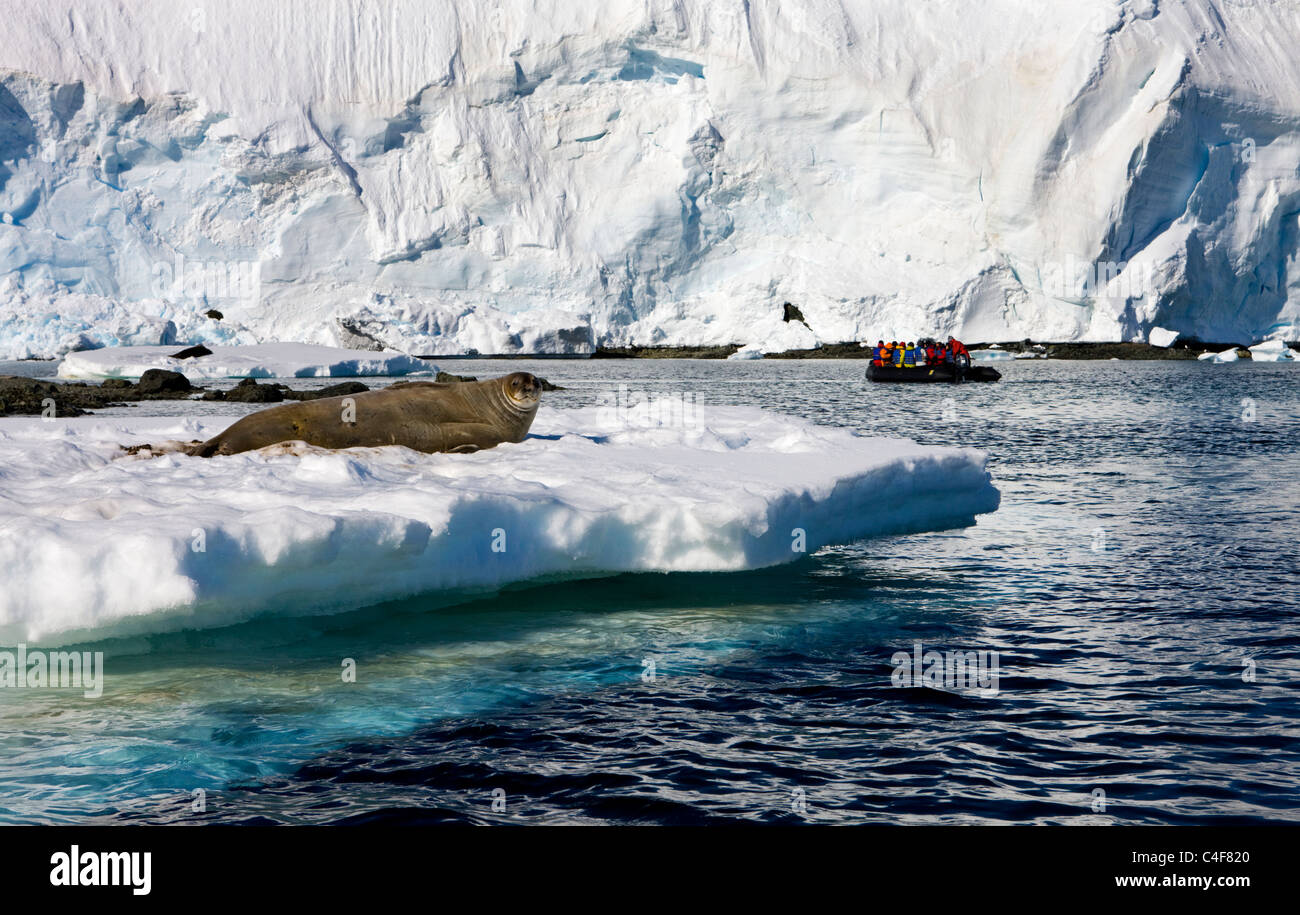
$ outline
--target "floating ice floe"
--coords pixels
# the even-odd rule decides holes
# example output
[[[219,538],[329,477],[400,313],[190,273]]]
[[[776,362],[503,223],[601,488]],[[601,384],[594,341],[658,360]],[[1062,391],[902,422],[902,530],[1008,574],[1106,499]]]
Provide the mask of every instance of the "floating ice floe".
[[[1000,503],[981,452],[858,435],[751,408],[665,409],[654,403],[631,408],[542,409],[528,440],[471,455],[428,455],[397,447],[325,451],[299,444],[207,460],[173,453],[151,458],[124,456],[118,444],[204,439],[226,426],[226,419],[134,418],[127,423],[90,417],[54,421],[13,417],[0,425],[0,643],[62,643],[112,635],[223,625],[266,614],[300,615],[344,610],[423,592],[447,601],[518,582],[628,572],[735,571],[788,563],[823,546],[879,536],[965,527]]]
[[[67,353],[60,364],[57,376],[67,379],[97,380],[109,378],[138,378],[148,369],[163,369],[182,373],[193,382],[234,378],[352,377],[360,376],[426,374],[435,371],[431,363],[401,353],[364,351],[300,343],[267,343],[242,346],[212,347],[210,355],[178,359],[174,355],[185,349],[185,345],[112,347]]]
[[[1296,361],[1296,355],[1282,340],[1272,340],[1249,347],[1252,361],[1263,362]]]
[[[1240,358],[1236,347],[1234,347],[1219,353],[1203,353],[1198,356],[1198,360],[1204,361],[1208,361],[1219,364],[1235,362]]]
[[[983,363],[1009,361],[1015,358],[1015,354],[1001,349],[989,348],[991,349],[975,350],[971,351],[972,362]]]

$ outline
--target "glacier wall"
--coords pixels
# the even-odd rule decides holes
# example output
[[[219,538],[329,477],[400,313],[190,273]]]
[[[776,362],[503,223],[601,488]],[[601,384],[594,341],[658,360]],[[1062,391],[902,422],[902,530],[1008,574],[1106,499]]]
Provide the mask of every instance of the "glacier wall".
[[[2,0],[7,33],[0,55],[0,358],[53,355],[74,348],[120,343],[299,341],[423,354],[590,351],[595,344],[750,344],[771,350],[939,331],[972,340],[1142,340],[1157,326],[1216,341],[1300,338],[1300,64],[1300,0],[1083,0],[1047,4],[1038,0],[606,0],[388,0],[169,2],[149,0]],[[783,322],[783,302],[796,303],[806,322]]]

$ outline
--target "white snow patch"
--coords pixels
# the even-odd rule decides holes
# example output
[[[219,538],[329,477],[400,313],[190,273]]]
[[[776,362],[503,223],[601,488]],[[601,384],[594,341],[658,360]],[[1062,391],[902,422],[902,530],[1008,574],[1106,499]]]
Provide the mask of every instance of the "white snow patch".
[[[962,527],[999,504],[980,452],[862,436],[755,409],[712,407],[694,427],[665,427],[645,406],[632,411],[543,409],[528,440],[472,455],[426,455],[398,447],[326,451],[300,445],[207,460],[169,453],[156,458],[122,457],[119,444],[207,438],[227,422],[142,418],[123,423],[87,417],[49,423],[13,418],[0,425],[0,641],[58,643],[113,634],[223,625],[257,615],[331,612],[421,592],[475,593],[546,576],[588,577],[620,572],[731,571],[786,563],[822,546],[884,535]]]
[[[1148,341],[1150,345],[1165,348],[1169,347],[1177,340],[1180,335],[1178,331],[1157,327],[1153,327],[1148,334]]]
[[[244,346],[212,347],[210,355],[180,359],[173,358],[184,346],[109,347],[66,354],[59,367],[57,376],[68,379],[96,380],[110,378],[138,378],[149,369],[163,369],[182,373],[193,382],[234,378],[280,378],[390,376],[434,373],[436,369],[431,363],[399,353],[380,353],[298,343],[277,343]]]

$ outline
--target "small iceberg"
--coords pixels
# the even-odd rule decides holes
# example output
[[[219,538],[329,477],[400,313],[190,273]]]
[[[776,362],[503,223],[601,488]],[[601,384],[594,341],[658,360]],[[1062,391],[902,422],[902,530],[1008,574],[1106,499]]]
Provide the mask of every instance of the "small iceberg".
[[[764,358],[764,352],[757,344],[748,344],[727,357],[728,360],[759,360]]]
[[[1229,363],[1238,361],[1240,357],[1237,348],[1234,347],[1216,354],[1208,352],[1200,354],[1197,358],[1201,361],[1209,361],[1218,364]]]
[[[527,441],[473,454],[424,454],[396,446],[329,451],[298,445],[205,460],[171,453],[152,458],[124,455],[120,444],[208,438],[235,417],[74,418],[52,424],[33,418],[8,419],[0,431],[0,641],[60,644],[92,638],[227,625],[261,615],[295,616],[344,611],[421,593],[448,602],[522,582],[634,572],[739,571],[793,562],[821,547],[877,537],[964,527],[1000,504],[980,451],[869,437],[754,408],[700,406],[655,401],[627,407],[543,408]]]
[[[1277,362],[1296,361],[1296,355],[1285,342],[1278,340],[1270,340],[1256,345],[1249,348],[1252,360],[1259,362]]]
[[[58,367],[58,378],[79,380],[137,379],[150,369],[161,369],[179,372],[195,383],[228,379],[388,376],[422,374],[433,374],[436,370],[432,364],[408,355],[392,352],[373,352],[299,343],[266,343],[262,344],[212,347],[206,355],[177,359],[177,354],[185,351],[185,346],[143,346],[109,347],[68,353]]]

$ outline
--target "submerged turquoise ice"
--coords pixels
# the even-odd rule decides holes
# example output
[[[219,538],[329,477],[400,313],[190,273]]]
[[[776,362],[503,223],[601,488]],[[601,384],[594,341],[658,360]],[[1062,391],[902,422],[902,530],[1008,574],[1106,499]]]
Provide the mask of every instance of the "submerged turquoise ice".
[[[807,821],[822,822],[1252,822],[1296,819],[1300,586],[1293,538],[1300,469],[1292,443],[1300,429],[1299,375],[1288,365],[1013,363],[1000,385],[942,388],[867,387],[860,362],[550,362],[525,366],[567,387],[572,405],[590,403],[612,375],[654,389],[691,391],[708,401],[789,409],[821,423],[987,449],[1004,504],[972,528],[828,548],[793,566],[744,574],[635,575],[521,588],[451,607],[416,598],[316,619],[265,619],[220,629],[99,642],[112,678],[101,700],[25,690],[0,695],[0,804],[5,822],[102,820],[327,822],[413,807],[471,821],[588,822]],[[890,656],[914,644],[1001,652],[1002,688],[990,699],[892,686]],[[489,804],[493,784],[521,799],[500,815]],[[808,812],[794,818],[789,799],[794,786],[806,792]],[[207,813],[190,810],[196,788],[207,790]],[[1101,814],[1091,804],[1097,786],[1111,799]],[[485,375],[498,369],[478,362],[454,370]],[[356,683],[342,679],[347,658],[356,660]]]

